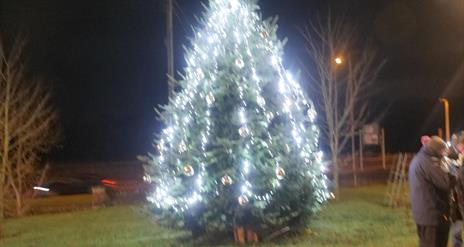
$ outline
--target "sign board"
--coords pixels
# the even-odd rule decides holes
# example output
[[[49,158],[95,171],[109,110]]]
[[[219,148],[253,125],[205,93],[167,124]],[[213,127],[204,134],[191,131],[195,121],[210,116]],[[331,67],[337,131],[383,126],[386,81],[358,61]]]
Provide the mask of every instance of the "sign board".
[[[362,141],[364,145],[380,145],[380,135],[381,135],[380,131],[380,127],[378,123],[370,123],[372,124],[367,124],[363,126],[362,131]]]

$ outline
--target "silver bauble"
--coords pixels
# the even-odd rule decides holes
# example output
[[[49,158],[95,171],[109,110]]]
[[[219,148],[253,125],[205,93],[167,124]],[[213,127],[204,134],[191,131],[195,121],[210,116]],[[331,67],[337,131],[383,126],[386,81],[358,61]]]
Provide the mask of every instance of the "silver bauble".
[[[277,169],[276,167],[276,176],[278,180],[282,180],[285,176],[285,171],[282,167],[278,167]]]
[[[195,172],[194,173],[194,168],[190,165],[186,165],[185,167],[184,165],[183,171],[185,175],[191,177],[189,176],[193,176]]]
[[[227,186],[232,184],[233,182],[232,178],[230,176],[226,175],[224,175],[221,179],[222,184]]]
[[[235,61],[235,65],[240,69],[241,69],[245,66],[244,62],[241,58],[237,58]]]

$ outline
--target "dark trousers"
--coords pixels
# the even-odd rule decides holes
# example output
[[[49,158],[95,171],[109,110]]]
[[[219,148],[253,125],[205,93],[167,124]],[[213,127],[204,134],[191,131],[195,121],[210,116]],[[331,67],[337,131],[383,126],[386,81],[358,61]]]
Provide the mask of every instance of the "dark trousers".
[[[417,229],[419,240],[419,247],[447,247],[449,231],[450,227],[449,224],[442,224],[444,225],[433,226],[429,226],[417,225]]]

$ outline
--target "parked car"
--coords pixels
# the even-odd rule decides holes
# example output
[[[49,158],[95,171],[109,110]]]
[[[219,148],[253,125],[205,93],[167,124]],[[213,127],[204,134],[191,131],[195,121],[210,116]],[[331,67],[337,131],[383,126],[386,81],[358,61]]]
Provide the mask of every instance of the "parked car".
[[[42,197],[46,196],[63,195],[83,194],[92,193],[92,188],[99,187],[104,188],[104,189],[108,203],[123,203],[127,202],[131,203],[145,200],[145,194],[148,189],[148,184],[144,182],[142,178],[138,179],[131,177],[127,178],[119,177],[102,177],[91,174],[85,174],[71,177],[61,177],[53,179],[46,183],[34,187],[37,196]],[[93,192],[99,191],[101,190],[94,190]]]
[[[147,190],[147,185],[141,178],[140,180],[131,178],[132,179],[123,179],[108,178],[100,180],[105,187],[108,195],[111,199],[118,198],[123,199],[127,199],[131,198],[135,200],[134,198],[144,198]]]
[[[77,176],[69,177],[59,177],[51,180],[43,184],[32,187],[35,191],[37,196],[44,196],[63,195],[82,194],[91,193],[91,188],[95,186],[104,186],[101,181],[102,179],[96,175],[90,174],[82,174]]]

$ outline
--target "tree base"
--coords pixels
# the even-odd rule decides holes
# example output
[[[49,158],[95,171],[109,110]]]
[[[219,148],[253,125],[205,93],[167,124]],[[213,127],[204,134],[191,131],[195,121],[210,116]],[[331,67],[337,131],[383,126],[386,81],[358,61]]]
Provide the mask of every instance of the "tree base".
[[[258,235],[255,231],[250,228],[241,226],[238,226],[234,228],[234,237],[235,243],[240,244],[238,245],[243,245],[247,243],[258,243]]]

